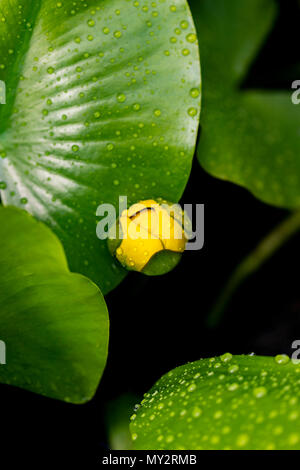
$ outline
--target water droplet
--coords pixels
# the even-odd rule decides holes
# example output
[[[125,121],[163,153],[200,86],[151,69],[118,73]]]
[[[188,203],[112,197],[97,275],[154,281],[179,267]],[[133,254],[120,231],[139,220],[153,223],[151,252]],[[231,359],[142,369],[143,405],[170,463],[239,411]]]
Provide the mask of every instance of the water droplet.
[[[288,356],[284,354],[282,355],[278,355],[275,357],[275,361],[277,364],[284,365],[288,363],[289,363],[289,356]]]
[[[133,109],[136,111],[139,111],[141,108],[140,104],[136,103],[133,105]]]
[[[255,398],[260,398],[264,397],[267,393],[267,389],[264,387],[256,387],[253,391],[253,396],[254,394]]]
[[[197,38],[196,34],[192,33],[191,33],[189,34],[188,34],[186,38],[188,42],[192,43],[196,42]]]
[[[232,374],[238,371],[239,370],[239,366],[237,365],[233,365],[229,367],[228,370],[229,373]]]
[[[199,89],[195,88],[193,88],[190,90],[190,94],[192,98],[196,98],[199,97],[200,93]]]
[[[198,112],[196,108],[192,107],[188,109],[188,112],[189,116],[193,117],[197,116]]]
[[[117,98],[118,102],[122,103],[126,101],[126,95],[123,93],[121,93],[117,95]]]
[[[221,361],[226,363],[230,361],[231,361],[232,357],[233,357],[231,353],[226,353],[221,356],[220,357]]]
[[[288,441],[289,445],[293,446],[297,444],[299,440],[299,435],[295,433],[293,433],[288,437]]]
[[[201,417],[202,411],[199,407],[195,407],[192,412],[192,416],[195,418],[198,418],[200,415]]]
[[[236,443],[238,447],[242,447],[246,446],[249,440],[249,436],[246,434],[242,434],[237,437]]]
[[[184,21],[181,21],[180,25],[182,29],[187,29],[189,25],[189,24],[186,20],[182,20]]]
[[[214,419],[220,419],[222,417],[223,413],[221,410],[219,410],[215,412],[214,415]]]
[[[234,391],[238,389],[239,385],[236,383],[231,383],[233,384],[229,384],[227,388],[228,388],[229,391]]]

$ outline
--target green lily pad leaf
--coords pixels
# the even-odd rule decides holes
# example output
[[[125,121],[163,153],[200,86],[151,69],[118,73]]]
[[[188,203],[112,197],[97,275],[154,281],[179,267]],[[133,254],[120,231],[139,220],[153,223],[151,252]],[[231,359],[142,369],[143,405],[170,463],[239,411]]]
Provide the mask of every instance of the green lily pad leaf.
[[[300,364],[295,364],[286,356],[267,357],[243,356],[233,356],[228,353],[218,358],[205,359],[179,367],[162,377],[144,398],[137,412],[132,416],[131,430],[136,449],[171,450],[257,449],[263,450],[282,449],[300,449]]]
[[[0,164],[0,181],[7,186],[2,192],[3,204],[22,207],[51,227],[63,243],[71,270],[87,275],[99,285],[104,293],[114,288],[127,274],[122,267],[114,262],[104,241],[96,237],[96,211],[100,204],[113,204],[118,210],[119,196],[127,196],[129,205],[143,199],[160,197],[178,201],[182,194],[189,176],[198,128],[200,108],[200,74],[198,46],[193,21],[186,1],[162,2],[123,0],[92,0],[88,2],[68,0],[20,0],[16,1],[0,0],[0,80],[6,84],[6,105],[0,105],[0,153],[3,158]]]
[[[0,339],[4,342],[6,350],[6,364],[0,366],[0,382],[20,387],[50,397],[76,403],[86,402],[94,395],[106,363],[108,344],[108,315],[104,299],[100,291],[91,281],[79,274],[70,273],[62,246],[56,236],[43,224],[24,211],[12,207],[6,208],[1,207],[0,212],[0,254],[1,258],[0,275]]]
[[[201,51],[205,90],[201,137],[197,151],[200,163],[210,173],[216,177],[242,185],[263,201],[279,206],[290,208],[300,207],[300,140],[299,136],[300,108],[292,103],[292,88],[286,91],[241,90],[241,85],[251,64],[257,55],[273,25],[277,9],[275,0],[189,0],[198,31]]]

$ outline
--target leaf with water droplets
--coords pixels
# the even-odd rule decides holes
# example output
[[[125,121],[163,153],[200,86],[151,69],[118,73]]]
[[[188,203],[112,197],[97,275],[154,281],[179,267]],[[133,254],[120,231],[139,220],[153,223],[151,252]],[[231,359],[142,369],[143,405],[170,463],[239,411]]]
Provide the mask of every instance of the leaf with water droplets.
[[[300,204],[300,140],[299,136],[300,106],[292,103],[292,93],[297,91],[290,88],[281,91],[267,90],[240,89],[251,64],[254,60],[272,28],[276,17],[277,6],[275,0],[189,0],[198,31],[200,45],[205,91],[201,138],[197,150],[199,161],[208,172],[219,178],[233,182],[247,188],[257,197],[268,203],[289,208],[298,208]],[[297,77],[291,77],[291,82]]]
[[[20,387],[49,397],[76,403],[82,403],[92,398],[95,392],[106,363],[108,344],[108,315],[104,299],[100,291],[91,281],[79,274],[70,273],[61,243],[48,227],[37,221],[26,212],[12,207],[6,208],[0,207],[0,256],[1,260],[0,275],[0,316],[1,352],[4,341],[6,350],[6,364],[0,366],[0,382]]]
[[[290,361],[287,356],[281,355],[275,357],[243,356],[235,356],[227,353],[220,357],[202,360],[179,367],[162,377],[144,397],[141,405],[131,418],[131,430],[134,443],[136,449],[161,450],[260,449],[264,450],[283,449],[300,449],[300,363]]]
[[[6,204],[22,207],[50,226],[63,243],[71,269],[86,275],[99,285],[104,293],[115,287],[126,274],[122,267],[114,262],[104,242],[96,237],[97,205],[111,203],[118,209],[119,194],[127,196],[129,205],[140,200],[160,197],[177,202],[182,194],[189,175],[194,152],[200,113],[200,72],[198,46],[193,21],[186,1],[158,2],[123,0],[92,0],[86,1],[61,0],[0,0],[0,80],[6,83],[7,99],[5,105],[0,105],[0,173],[2,201]]]

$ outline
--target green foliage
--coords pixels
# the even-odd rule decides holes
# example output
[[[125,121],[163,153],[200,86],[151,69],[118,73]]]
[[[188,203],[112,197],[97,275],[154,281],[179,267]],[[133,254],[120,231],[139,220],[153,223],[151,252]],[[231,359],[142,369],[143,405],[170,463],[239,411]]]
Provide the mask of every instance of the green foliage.
[[[200,109],[200,76],[198,46],[193,22],[186,0],[175,0],[171,7],[169,2],[135,2],[131,0],[91,0],[87,2],[68,0],[0,0],[0,79],[7,85],[7,104],[0,107],[0,177],[3,204],[22,207],[51,227],[63,243],[71,269],[86,275],[99,285],[104,293],[114,288],[126,274],[119,264],[113,261],[105,243],[96,238],[96,207],[104,202],[118,205],[119,195],[127,195],[129,204],[148,198],[163,197],[177,202],[181,196],[189,176],[196,141]]]
[[[160,276],[168,273],[174,269],[177,266],[181,259],[182,255],[181,253],[176,253],[169,250],[165,250],[154,255],[142,271],[145,274],[151,276]]]
[[[207,449],[300,449],[299,401],[300,397],[300,364],[293,364],[287,356],[268,357],[242,356],[233,356],[228,353],[218,358],[206,359],[182,366],[173,370],[159,380],[142,401],[137,413],[132,416],[131,430],[136,449],[190,450]]]
[[[273,25],[276,17],[276,2],[272,0],[189,0],[198,31],[205,87],[201,137],[198,148],[199,161],[208,172],[217,177],[234,182],[247,188],[264,201],[272,204],[289,208],[298,208],[300,204],[300,141],[299,136],[300,106],[293,105],[291,100],[292,90],[278,91],[240,90],[241,85],[253,60],[257,55]]]
[[[0,328],[1,338],[6,344],[7,363],[0,367],[0,379],[2,383],[18,386],[43,395],[75,403],[83,403],[90,399],[94,394],[105,366],[108,346],[108,317],[105,302],[99,290],[91,281],[79,274],[70,273],[62,246],[54,234],[43,224],[35,220],[27,213],[16,208],[2,208],[0,210],[0,259]]]
[[[139,399],[136,395],[131,394],[124,394],[114,399],[106,404],[105,418],[106,424],[109,448],[112,450],[132,450],[133,444],[129,427],[130,418],[132,410]]]

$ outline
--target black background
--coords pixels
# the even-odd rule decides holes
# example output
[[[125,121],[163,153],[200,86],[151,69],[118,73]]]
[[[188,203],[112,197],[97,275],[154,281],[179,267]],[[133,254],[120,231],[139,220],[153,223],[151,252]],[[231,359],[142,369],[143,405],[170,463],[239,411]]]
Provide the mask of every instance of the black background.
[[[149,389],[162,374],[183,363],[227,352],[271,355],[284,352],[290,355],[292,342],[300,337],[299,247],[300,235],[296,236],[289,242],[256,274],[243,285],[233,298],[219,327],[210,331],[205,325],[205,320],[217,295],[232,270],[247,253],[252,250],[265,234],[286,217],[289,212],[263,204],[242,188],[213,178],[204,172],[195,159],[191,177],[181,203],[205,203],[205,248],[198,252],[187,252],[179,266],[168,275],[158,278],[150,278],[132,274],[107,298],[111,324],[110,346],[107,367],[95,398],[88,405],[78,406],[62,403],[6,386],[0,386],[0,423],[1,429],[0,464],[2,452],[7,450],[12,460],[16,457],[24,462],[39,454],[42,464],[52,458],[57,459],[58,468],[63,457],[71,462],[80,457],[96,459],[104,448],[108,448],[105,411],[108,403],[127,392],[140,396]],[[293,80],[300,79],[299,60],[299,33],[300,15],[296,0],[281,0],[281,12],[275,27],[243,86],[247,88],[290,88]]]

